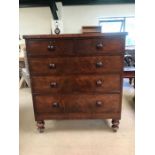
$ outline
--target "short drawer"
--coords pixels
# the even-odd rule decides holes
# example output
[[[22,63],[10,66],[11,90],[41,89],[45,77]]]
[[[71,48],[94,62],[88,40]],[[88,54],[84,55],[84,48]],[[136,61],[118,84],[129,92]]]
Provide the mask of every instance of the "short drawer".
[[[119,74],[112,74],[110,75],[78,75],[60,76],[36,76],[31,78],[33,85],[32,84],[33,92],[34,93],[71,93],[88,92],[92,92],[96,93],[96,92],[100,93],[109,92],[120,92],[121,79]]]
[[[121,72],[122,70],[123,65],[122,62],[122,56],[93,56],[91,57],[75,57],[69,58],[71,57],[59,58],[29,58],[29,63],[30,71],[31,75],[45,75],[64,74],[78,74],[82,73],[86,74],[89,73],[93,74],[97,73],[114,72]]]
[[[74,53],[73,49],[74,45],[73,40],[69,39],[53,39],[49,40],[32,40],[28,41],[27,46],[27,52],[29,56],[54,56],[69,55],[73,55]]]
[[[123,50],[124,46],[124,40],[123,38],[109,37],[106,37],[102,38],[86,39],[77,39],[76,41],[75,50],[76,48],[76,53],[82,55],[91,55],[96,54],[113,53],[122,53],[124,49]]]
[[[80,94],[82,95],[70,95],[44,96],[43,95],[37,96],[34,97],[35,103],[35,108],[38,114],[39,113],[61,113],[65,112],[66,113],[107,113],[116,112],[116,113],[120,111],[120,95],[118,94],[113,94],[95,95],[86,95]]]

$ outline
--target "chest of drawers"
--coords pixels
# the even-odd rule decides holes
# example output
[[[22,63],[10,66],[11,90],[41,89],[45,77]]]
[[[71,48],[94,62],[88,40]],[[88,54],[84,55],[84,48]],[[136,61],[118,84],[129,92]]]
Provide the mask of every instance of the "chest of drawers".
[[[33,104],[35,119],[37,122],[37,126],[40,132],[43,132],[44,128],[44,121],[51,119],[112,119],[112,130],[117,131],[121,117],[122,84],[123,59],[125,44],[125,39],[126,33],[105,33],[101,34],[77,34],[55,35],[30,35],[24,36],[26,44],[27,57],[30,75]]]

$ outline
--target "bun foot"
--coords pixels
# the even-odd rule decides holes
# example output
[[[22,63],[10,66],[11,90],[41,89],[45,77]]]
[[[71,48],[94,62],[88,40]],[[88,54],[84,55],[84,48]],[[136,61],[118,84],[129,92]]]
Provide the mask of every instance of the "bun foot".
[[[39,132],[42,133],[43,133],[45,128],[44,125],[45,124],[44,121],[37,121],[37,127]]]
[[[120,128],[113,126],[112,127],[113,132],[118,132],[116,131]]]
[[[44,132],[44,128],[38,128],[39,133],[43,133]]]
[[[119,120],[113,119],[112,122],[112,128],[113,132],[117,132],[117,131],[119,128]]]

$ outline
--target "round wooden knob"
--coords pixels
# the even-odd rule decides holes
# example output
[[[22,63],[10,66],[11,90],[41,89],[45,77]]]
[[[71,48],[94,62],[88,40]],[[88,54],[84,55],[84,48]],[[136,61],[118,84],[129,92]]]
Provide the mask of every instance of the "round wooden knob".
[[[55,49],[56,48],[52,45],[48,45],[48,50],[50,51]]]
[[[103,48],[103,44],[101,43],[99,43],[95,46],[99,49]]]
[[[56,108],[59,107],[59,103],[58,102],[54,102],[52,105],[52,107]]]
[[[102,67],[103,65],[104,64],[100,61],[96,63],[96,67]]]
[[[57,83],[55,82],[51,82],[50,85],[52,88],[57,86]]]
[[[55,69],[56,67],[56,65],[52,63],[50,64],[49,65],[50,70],[51,69]]]
[[[97,101],[96,104],[97,107],[101,107],[102,105],[102,101]]]
[[[101,86],[102,85],[102,81],[101,80],[97,80],[96,83],[97,86]]]

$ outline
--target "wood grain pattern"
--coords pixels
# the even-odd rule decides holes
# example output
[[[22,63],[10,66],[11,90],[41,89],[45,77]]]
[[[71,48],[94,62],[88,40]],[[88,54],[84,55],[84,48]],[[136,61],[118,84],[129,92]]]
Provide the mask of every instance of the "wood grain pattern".
[[[120,112],[114,113],[116,112],[102,113],[83,113],[79,112],[81,113],[51,113],[53,114],[49,113],[37,113],[35,114],[35,118],[36,122],[38,120],[54,120],[52,119],[58,120],[67,119],[71,120],[75,119],[73,120],[82,119],[110,119],[112,118],[119,119],[121,118],[121,114]]]
[[[81,95],[83,94],[77,95],[64,95],[60,94],[62,95],[51,95],[53,96],[48,95],[42,96],[44,95],[39,95],[35,96],[36,107],[36,111],[39,113],[65,113],[63,112],[70,113],[98,113],[119,112],[119,106],[120,98],[119,94],[113,94],[95,95]],[[97,105],[97,102],[101,101],[101,105]],[[56,102],[58,105],[59,106],[53,106]]]
[[[113,53],[121,53],[123,48],[122,42],[123,40],[122,38],[118,39],[119,38],[107,37],[109,38],[95,39],[77,39],[75,46],[76,52],[77,53],[81,55],[91,55],[96,54]]]
[[[24,36],[26,43],[26,48],[29,67],[31,82],[32,97],[35,117],[39,131],[42,132],[44,128],[44,120],[57,119],[112,119],[112,126],[113,130],[118,129],[119,121],[121,117],[122,80],[123,70],[123,54],[125,47],[125,36],[127,33],[89,33],[85,34],[74,34],[52,35],[36,35]]]
[[[124,38],[125,38],[125,37],[127,34],[127,32],[123,32],[119,33],[115,32],[116,33],[97,33],[81,34],[66,34],[54,35],[56,34],[50,35],[45,34],[47,35],[24,35],[23,38],[27,40],[25,41],[36,39],[42,40],[43,39],[67,39],[82,38],[88,39],[89,38],[96,38],[109,37]]]
[[[121,79],[119,74],[113,74],[109,75],[95,75],[97,76],[91,75],[75,75],[57,76],[43,76],[45,77],[40,76],[36,76],[32,77],[33,88],[33,92],[36,93],[76,93],[83,93],[87,92],[102,93],[107,92],[116,93],[120,92],[120,87]]]
[[[28,55],[37,56],[35,55],[46,56],[65,56],[82,55],[86,55],[101,54],[114,52],[117,53],[121,53],[123,49],[123,47],[122,43],[123,39],[122,38],[118,38],[108,37],[106,38],[99,38],[81,39],[61,39],[39,40],[30,40],[27,47],[27,51]],[[110,43],[110,47],[109,45]]]
[[[122,61],[121,63],[122,56],[93,56],[91,57],[75,57],[69,58],[71,57],[55,58],[29,58],[30,73],[33,75],[52,75],[57,74],[55,75],[70,74],[99,74],[107,72],[121,72],[122,70]],[[102,62],[102,66],[97,66],[97,62],[98,63]],[[53,68],[50,67],[50,63],[51,65],[53,64],[56,66]]]
[[[63,39],[65,40],[59,39],[61,40],[52,39],[50,40],[30,40],[28,45],[27,48],[28,55],[34,55],[38,56],[40,55],[44,56],[46,55],[51,56],[68,55],[74,55],[74,49],[73,51],[74,45],[74,41],[70,39],[71,40],[67,40]]]

